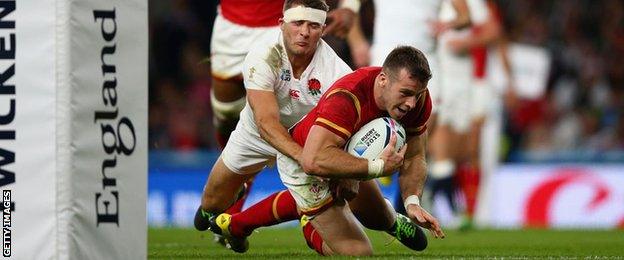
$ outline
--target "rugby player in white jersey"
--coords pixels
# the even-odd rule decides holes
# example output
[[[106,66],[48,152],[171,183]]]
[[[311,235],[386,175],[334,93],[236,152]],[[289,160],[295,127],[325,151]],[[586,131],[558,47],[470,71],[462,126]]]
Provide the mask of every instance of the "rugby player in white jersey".
[[[503,59],[503,69],[506,76],[511,79],[511,72],[508,64],[503,37],[501,14],[494,1],[486,1],[488,10],[474,10],[478,17],[483,11],[488,11],[487,20],[482,23],[477,23],[472,26],[470,33],[454,37],[446,43],[448,49],[462,58],[467,53],[471,54],[473,69],[473,77],[469,85],[470,101],[470,130],[466,133],[461,133],[462,140],[467,140],[466,145],[461,145],[462,149],[458,152],[457,167],[454,179],[457,187],[462,191],[465,204],[465,214],[462,218],[460,229],[466,229],[472,226],[472,221],[476,208],[482,169],[485,177],[495,168],[497,159],[496,147],[497,139],[495,133],[500,124],[500,117],[496,111],[502,110],[496,106],[502,102],[497,92],[487,79],[487,64],[488,48],[496,49],[500,52],[497,56]],[[513,103],[515,96],[513,89],[509,88],[505,94]],[[481,138],[482,133],[485,137],[492,134],[491,138]],[[474,8],[483,6],[472,4]]]
[[[459,147],[467,146],[466,138],[462,138],[460,134],[468,132],[472,118],[485,112],[485,103],[481,101],[482,106],[475,106],[475,101],[480,99],[487,100],[484,92],[475,95],[473,84],[473,70],[472,57],[468,51],[456,52],[452,45],[455,40],[465,37],[471,33],[471,27],[467,27],[457,30],[444,30],[439,34],[437,52],[439,64],[440,76],[439,81],[440,87],[436,129],[435,127],[430,149],[432,159],[430,177],[428,185],[431,192],[428,197],[431,201],[439,191],[447,198],[454,215],[460,212],[456,205],[455,188],[453,177],[456,171],[457,162],[460,156]],[[476,26],[483,24],[487,19],[488,13],[486,3],[482,0],[466,0],[471,20],[471,26]],[[454,19],[458,15],[451,5],[451,0],[442,1],[439,20],[448,21]]]
[[[208,229],[205,219],[214,213],[221,213],[231,205],[243,183],[252,178],[266,166],[274,162],[277,150],[296,158],[301,152],[300,146],[293,142],[286,129],[302,118],[318,101],[322,93],[337,79],[352,71],[321,38],[328,8],[324,1],[300,0],[288,0],[284,6],[284,17],[280,19],[280,32],[270,44],[260,44],[250,51],[244,61],[242,70],[247,96],[246,104],[240,114],[240,119],[221,155],[215,163],[204,188],[201,206],[196,217],[195,225],[198,230]]]
[[[250,49],[256,46],[274,43],[280,33],[279,20],[282,16],[285,0],[221,0],[219,4],[219,11],[215,20],[211,40],[210,60],[212,81],[211,94],[211,103],[216,140],[220,150],[224,148],[239,119],[239,115],[246,103],[245,90],[242,73],[243,62]],[[343,38],[350,28],[359,8],[359,0],[342,0],[337,8],[327,14],[328,23],[323,33]],[[252,185],[251,179],[241,191],[239,199],[225,211],[229,213],[235,213],[240,212]],[[223,243],[220,237],[216,236],[215,241]]]

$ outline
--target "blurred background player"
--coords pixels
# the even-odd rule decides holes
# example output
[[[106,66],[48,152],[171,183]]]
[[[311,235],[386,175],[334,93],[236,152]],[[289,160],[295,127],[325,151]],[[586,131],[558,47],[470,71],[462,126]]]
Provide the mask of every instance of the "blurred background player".
[[[473,62],[473,78],[470,90],[470,114],[472,115],[468,132],[460,135],[461,140],[466,140],[458,151],[457,164],[455,183],[462,195],[465,208],[465,217],[460,227],[461,229],[471,228],[477,201],[482,166],[488,162],[497,160],[496,153],[489,153],[496,158],[482,158],[481,154],[483,141],[482,136],[483,128],[489,115],[495,107],[497,97],[495,91],[487,81],[486,74],[487,48],[491,45],[502,46],[499,42],[502,37],[502,25],[498,9],[493,1],[487,1],[487,17],[484,22],[473,25],[470,34],[448,40],[448,47],[458,55],[470,54]],[[511,106],[516,102],[513,91],[513,87],[508,87],[506,96]],[[502,61],[508,78],[510,74],[508,62]],[[498,50],[503,58],[507,57],[505,50]]]
[[[201,205],[198,209],[195,218],[195,227],[200,231],[208,228],[210,218],[225,211],[235,201],[234,206],[227,210],[230,214],[241,210],[243,198],[236,200],[236,196],[243,184],[251,179],[266,166],[273,163],[278,150],[293,157],[299,156],[301,148],[293,142],[286,129],[301,119],[318,101],[323,92],[338,78],[352,71],[321,38],[324,30],[328,7],[324,0],[287,0],[284,6],[283,17],[279,19],[279,32],[272,41],[262,44],[256,44],[245,58],[242,67],[243,71],[244,85],[247,91],[246,105],[240,114],[241,118],[211,172],[203,191]],[[298,219],[297,211],[284,219]],[[289,199],[286,195],[280,199]],[[236,206],[236,211],[231,210]]]
[[[243,60],[252,47],[275,41],[279,35],[279,20],[282,16],[284,1],[262,0],[257,1],[239,0],[221,0],[212,32],[210,62],[211,68],[212,86],[210,98],[213,114],[213,122],[215,129],[215,136],[220,149],[224,148],[231,133],[235,128],[239,119],[239,114],[246,105],[246,93],[242,75]],[[341,2],[341,7],[332,11],[327,15],[331,22],[326,28],[325,33],[330,33],[339,36],[344,36],[351,26],[359,6],[358,0],[346,0]],[[251,179],[240,192],[240,199],[228,209],[228,212],[239,212],[251,187]]]
[[[211,101],[214,116],[213,120],[216,130],[216,138],[220,147],[224,148],[230,134],[234,129],[238,120],[240,112],[245,105],[245,90],[241,73],[243,61],[253,44],[261,44],[273,41],[277,38],[279,33],[278,20],[282,15],[283,1],[256,1],[234,0],[221,0],[218,13],[215,19],[211,41],[211,48],[210,59],[212,82]]]
[[[438,192],[443,194],[455,218],[460,218],[460,211],[457,206],[457,201],[454,182],[454,175],[459,157],[460,148],[465,140],[461,135],[468,132],[470,124],[475,112],[471,111],[472,98],[473,64],[469,51],[457,52],[452,44],[454,40],[462,38],[471,33],[471,27],[483,24],[487,18],[487,8],[483,0],[466,0],[470,19],[470,27],[452,29],[441,27],[437,32],[438,47],[436,51],[439,64],[439,95],[437,105],[437,115],[435,119],[435,128],[432,133],[429,151],[431,156],[430,175],[428,186],[427,201],[433,202]],[[439,15],[439,19],[442,23],[456,19],[457,13],[450,0],[444,0],[442,4]]]
[[[470,14],[466,0],[453,0],[448,2],[457,15],[443,20],[439,19],[440,8],[443,1],[437,0],[398,0],[394,1],[374,1],[375,14],[372,47],[367,42],[357,22],[349,36],[349,43],[351,47],[354,62],[357,67],[369,65],[380,66],[390,51],[398,45],[407,45],[415,47],[422,51],[427,58],[432,72],[432,78],[429,82],[428,86],[433,102],[433,112],[430,129],[434,129],[436,125],[435,115],[438,110],[437,106],[440,101],[440,73],[438,69],[438,60],[436,52],[437,44],[436,36],[443,31],[463,28],[470,25]],[[401,198],[397,195],[397,211],[404,212],[401,206]],[[382,184],[389,184],[391,178],[381,178]]]

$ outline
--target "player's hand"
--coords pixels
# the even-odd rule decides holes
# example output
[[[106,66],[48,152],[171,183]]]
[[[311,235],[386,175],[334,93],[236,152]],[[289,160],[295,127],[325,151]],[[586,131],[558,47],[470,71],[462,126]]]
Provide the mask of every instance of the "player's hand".
[[[396,142],[397,142],[397,138],[396,134],[391,134],[390,140],[388,144],[381,153],[380,158],[384,160],[384,170],[382,176],[387,176],[391,175],[400,168],[403,164],[404,157],[407,149],[407,145],[405,145],[398,151],[395,150]]]
[[[438,20],[429,20],[428,23],[433,37],[436,38],[441,34],[450,28],[448,24],[448,23],[443,22]]]
[[[448,46],[453,53],[457,55],[463,55],[468,54],[468,52],[470,48],[470,44],[468,40],[459,38],[454,38],[456,39],[451,39],[447,42]]]
[[[432,233],[435,238],[444,238],[445,236],[444,232],[443,232],[437,219],[430,214],[424,209],[420,206],[415,204],[410,204],[406,209],[408,216],[417,224],[422,227],[428,229]]]
[[[328,20],[328,23],[324,31],[323,36],[330,34],[340,38],[345,38],[354,22],[356,14],[352,10],[345,8],[337,8],[337,9],[330,11],[327,16]]]
[[[358,68],[368,66],[370,63],[370,46],[368,42],[364,41],[360,42],[356,43],[358,44],[350,44],[350,46],[351,54],[354,65]]]

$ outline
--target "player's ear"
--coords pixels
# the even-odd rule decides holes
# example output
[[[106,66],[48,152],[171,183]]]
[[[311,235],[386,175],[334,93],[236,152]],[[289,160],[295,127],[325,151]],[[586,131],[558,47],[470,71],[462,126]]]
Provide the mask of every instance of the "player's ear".
[[[386,86],[387,83],[388,85],[388,75],[382,70],[379,75],[380,85],[382,88]]]
[[[278,22],[280,26],[281,27],[282,27],[281,29],[283,30],[283,24],[284,26],[285,22],[283,18],[279,18],[278,21]]]

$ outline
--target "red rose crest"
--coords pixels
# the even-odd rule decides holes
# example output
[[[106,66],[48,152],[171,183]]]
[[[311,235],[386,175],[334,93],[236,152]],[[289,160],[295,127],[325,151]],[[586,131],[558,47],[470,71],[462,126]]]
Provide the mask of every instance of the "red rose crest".
[[[321,93],[320,88],[321,90],[321,85],[319,80],[314,78],[313,78],[309,80],[308,83],[309,94],[313,95],[317,95]]]

